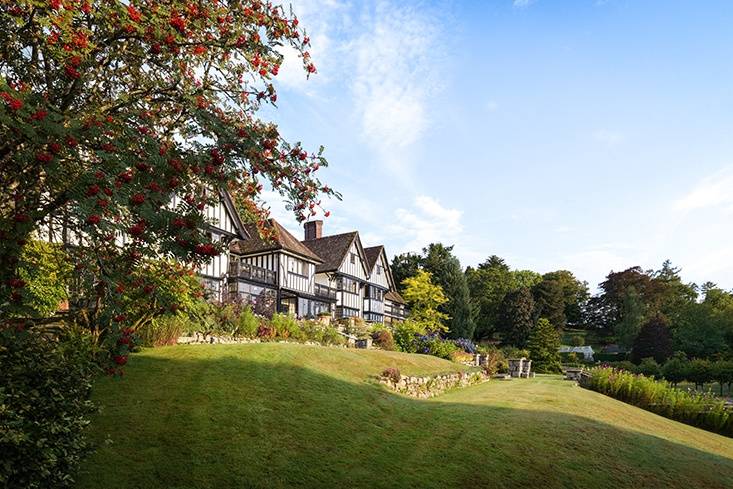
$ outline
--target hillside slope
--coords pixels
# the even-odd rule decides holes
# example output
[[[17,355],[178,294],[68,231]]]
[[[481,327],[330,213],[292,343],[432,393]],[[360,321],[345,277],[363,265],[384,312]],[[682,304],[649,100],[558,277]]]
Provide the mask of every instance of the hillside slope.
[[[80,488],[112,488],[335,487],[580,487],[733,487],[733,440],[671,421],[554,378],[493,382],[451,392],[426,402],[392,394],[368,378],[393,365],[410,375],[454,371],[458,366],[429,356],[284,344],[177,346],[149,350],[133,356],[123,380],[102,379],[95,388],[94,398],[103,408],[92,424],[89,435],[101,446],[83,467]]]

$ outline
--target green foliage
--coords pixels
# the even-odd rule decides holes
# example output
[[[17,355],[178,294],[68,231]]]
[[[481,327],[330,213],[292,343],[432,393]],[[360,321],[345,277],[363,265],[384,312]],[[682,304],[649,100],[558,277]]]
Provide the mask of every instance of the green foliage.
[[[404,287],[403,283],[405,279],[415,276],[420,268],[422,263],[422,255],[415,253],[404,253],[394,257],[391,264],[391,271],[399,293],[404,294]]]
[[[633,343],[640,331],[645,315],[645,305],[643,304],[641,295],[637,292],[635,286],[630,286],[624,293],[621,305],[621,314],[620,319],[613,327],[613,331],[617,339],[618,344],[626,349],[631,349]]]
[[[396,345],[400,352],[415,353],[417,350],[416,337],[419,335],[423,335],[427,332],[424,323],[418,322],[411,319],[399,322],[394,325],[393,334]]]
[[[25,283],[23,287],[17,288],[22,297],[8,313],[9,316],[24,317],[49,317],[59,310],[60,304],[68,299],[67,287],[71,278],[73,266],[68,256],[59,245],[31,239],[23,248],[18,269],[19,278]]]
[[[694,359],[689,362],[686,379],[701,387],[713,380],[712,369],[712,365],[710,361],[706,359]]]
[[[706,394],[691,393],[674,388],[667,381],[660,381],[641,375],[636,375],[625,371],[599,367],[589,371],[590,375],[580,383],[585,387],[672,419],[730,436],[733,436],[733,412],[726,409],[723,400]]]
[[[573,335],[570,340],[570,344],[573,346],[584,346],[585,344],[585,340],[583,336],[577,335]]]
[[[659,365],[654,358],[644,358],[636,368],[635,371],[636,373],[644,375],[648,377],[653,377],[660,378],[661,370]]]
[[[588,283],[579,281],[573,273],[567,270],[559,270],[543,274],[542,281],[551,280],[558,283],[562,292],[564,306],[563,313],[565,320],[565,324],[572,327],[579,327],[584,325],[584,321],[583,312],[585,305],[589,298]]]
[[[441,338],[438,335],[434,334],[422,337],[417,340],[417,345],[416,349],[418,353],[426,354],[449,360],[451,360],[454,353],[462,350],[452,341]]]
[[[503,337],[504,343],[521,348],[526,347],[534,322],[533,314],[534,312],[534,301],[529,288],[523,287],[506,295],[500,306],[498,322],[499,330],[503,332]]]
[[[270,324],[274,331],[274,335],[284,339],[302,340],[305,337],[296,318],[291,315],[282,313],[275,313],[271,319]]]
[[[658,315],[645,323],[634,341],[631,356],[631,360],[636,363],[640,362],[642,358],[652,357],[660,364],[665,362],[672,354],[672,341],[667,320],[663,316]]]
[[[544,276],[542,281],[533,287],[532,291],[534,299],[535,309],[534,314],[536,318],[545,317],[557,330],[561,330],[565,327],[567,320],[565,314],[565,299],[564,282],[550,275],[546,279]]]
[[[425,332],[447,331],[447,327],[444,323],[449,317],[438,309],[448,301],[441,287],[433,282],[431,274],[423,270],[419,270],[415,276],[409,277],[403,281],[403,296],[407,303],[410,309],[410,320],[420,325],[421,334]]]
[[[448,301],[438,306],[438,310],[446,315],[449,336],[453,338],[472,338],[475,330],[474,313],[467,280],[459,260],[453,253],[453,246],[445,246],[439,243],[433,243],[423,249],[422,268],[431,274],[434,283],[440,286]]]
[[[682,351],[691,357],[709,357],[719,354],[726,354],[731,350],[728,341],[733,333],[733,305],[727,305],[725,298],[727,293],[717,290],[707,291],[706,298],[702,303],[693,302],[683,305],[677,315],[677,319],[673,326],[673,343],[676,350]]]
[[[661,367],[661,375],[674,386],[683,381],[689,378],[689,363],[683,352],[677,352]]]
[[[182,336],[191,328],[188,316],[184,314],[175,314],[155,318],[138,329],[136,333],[138,339],[141,346],[155,347],[159,346],[176,344],[177,339]]]
[[[535,371],[539,373],[550,373],[559,372],[561,368],[560,355],[558,351],[560,346],[560,334],[552,324],[545,318],[540,318],[530,334],[528,344],[529,356],[533,362],[532,366]]]
[[[84,434],[94,408],[89,400],[92,381],[96,368],[94,362],[94,341],[87,336],[75,332],[56,338],[37,331],[0,330],[0,449],[0,484],[4,487],[43,488],[72,486],[78,464],[90,448]]]

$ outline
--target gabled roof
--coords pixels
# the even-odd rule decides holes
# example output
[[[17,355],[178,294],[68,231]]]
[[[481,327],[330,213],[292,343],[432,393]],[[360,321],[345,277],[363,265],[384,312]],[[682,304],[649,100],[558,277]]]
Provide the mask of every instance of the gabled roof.
[[[365,275],[369,275],[366,262],[366,257],[357,231],[336,235],[328,236],[316,239],[303,241],[302,243],[322,259],[323,263],[316,266],[316,272],[321,273],[337,271],[343,262],[352,244],[356,241]]]
[[[257,236],[257,233],[253,234],[249,233],[248,232],[242,222],[231,197],[230,193],[225,188],[220,188],[219,191],[223,203],[233,221],[234,225],[242,239],[247,239],[253,236]]]
[[[296,254],[319,265],[323,260],[300,242],[289,232],[274,219],[269,219],[266,224],[266,227],[274,229],[275,232],[272,240],[266,240],[261,238],[255,224],[248,224],[244,226],[245,230],[251,238],[244,240],[237,240],[230,245],[230,249],[233,253],[242,254],[253,254],[262,252],[283,250]]]
[[[393,302],[402,304],[406,304],[405,300],[402,297],[397,291],[391,290],[384,295],[385,300],[389,300]]]
[[[371,247],[364,249],[370,276],[374,271],[380,256],[383,256],[385,265],[384,269],[390,288],[394,288],[395,286],[394,280],[391,271],[384,246],[382,245]]]
[[[364,250],[367,262],[367,267],[371,274],[372,270],[373,271],[376,264],[382,251],[383,251],[385,246],[379,245],[372,247],[364,248]]]

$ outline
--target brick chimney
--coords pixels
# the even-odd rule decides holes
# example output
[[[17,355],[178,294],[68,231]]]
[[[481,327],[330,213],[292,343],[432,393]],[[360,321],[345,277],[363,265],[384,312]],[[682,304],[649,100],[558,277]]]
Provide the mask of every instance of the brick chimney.
[[[307,221],[304,226],[305,230],[305,240],[307,241],[309,240],[320,239],[322,236],[323,221],[321,220]]]

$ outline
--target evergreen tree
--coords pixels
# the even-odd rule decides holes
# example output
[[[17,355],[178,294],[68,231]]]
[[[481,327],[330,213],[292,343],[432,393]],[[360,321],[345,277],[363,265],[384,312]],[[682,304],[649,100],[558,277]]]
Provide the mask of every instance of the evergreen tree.
[[[552,373],[561,371],[561,361],[559,352],[560,344],[560,335],[557,329],[545,318],[540,318],[530,334],[528,344],[528,348],[533,364],[533,369],[540,373]]]
[[[641,296],[633,286],[632,286],[627,289],[622,305],[620,321],[614,325],[614,331],[618,344],[627,349],[630,349],[641,328],[644,318],[645,311]]]
[[[642,359],[650,357],[653,358],[660,364],[664,363],[672,354],[672,338],[667,319],[663,316],[657,315],[645,323],[634,341],[631,356],[632,361],[638,364]]]
[[[422,267],[431,274],[435,283],[440,286],[449,301],[438,309],[449,316],[448,324],[450,336],[454,338],[472,338],[475,328],[473,310],[467,280],[459,261],[452,253],[453,246],[445,246],[439,243],[434,243],[423,249]]]
[[[499,321],[500,328],[504,335],[504,343],[520,348],[525,348],[534,323],[533,319],[534,301],[531,293],[529,289],[525,287],[509,293],[505,296],[500,308]]]
[[[557,329],[562,330],[566,324],[565,309],[565,303],[562,284],[559,280],[552,278],[542,278],[544,279],[532,289],[535,305],[535,318],[544,317]]]
[[[423,258],[420,254],[414,253],[404,253],[394,257],[391,264],[391,269],[394,280],[397,285],[398,291],[402,294],[404,291],[403,281],[408,278],[415,276],[422,265]]]

